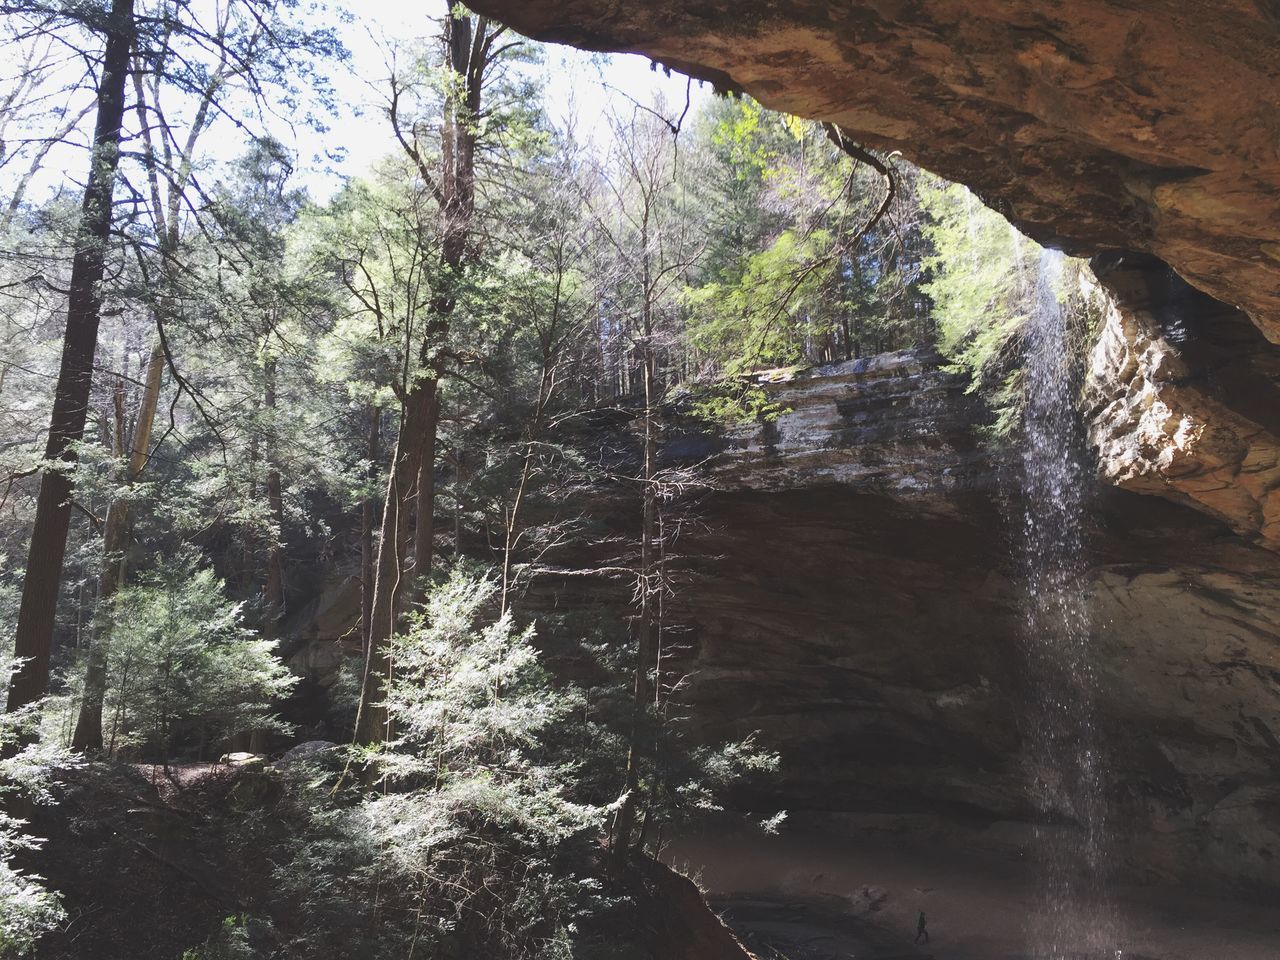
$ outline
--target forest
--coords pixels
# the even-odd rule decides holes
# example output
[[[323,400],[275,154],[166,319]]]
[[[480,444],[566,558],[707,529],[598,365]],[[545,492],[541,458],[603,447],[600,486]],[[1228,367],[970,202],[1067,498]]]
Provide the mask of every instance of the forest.
[[[773,372],[909,350],[937,352],[990,405],[993,444],[1016,420],[1024,275],[1037,249],[967,190],[856,142],[835,126],[768,111],[747,96],[633,91],[609,98],[592,137],[557,119],[541,81],[549,50],[452,1],[419,10],[421,40],[382,41],[382,73],[362,76],[388,149],[374,164],[320,190],[284,131],[301,127],[333,151],[342,149],[351,14],[288,0],[6,0],[0,114],[0,630],[10,668],[1,738],[0,955],[66,957],[591,957],[676,954],[607,952],[642,935],[635,917],[655,895],[644,866],[674,832],[709,817],[744,816],[765,832],[779,829],[785,809],[746,810],[739,799],[788,760],[754,737],[711,742],[690,733],[665,605],[688,586],[679,541],[710,481],[665,451],[672,433],[729,431],[779,414],[759,384]],[[134,936],[145,909],[104,919],[58,884],[119,862],[111,837],[148,789],[174,798],[217,835],[216,870],[186,928]],[[298,666],[316,600],[343,584],[351,606],[322,684]],[[53,828],[80,836],[80,863],[44,859]],[[197,869],[174,853],[144,847],[151,869],[175,879]],[[559,597],[565,586],[619,602],[587,607]]]

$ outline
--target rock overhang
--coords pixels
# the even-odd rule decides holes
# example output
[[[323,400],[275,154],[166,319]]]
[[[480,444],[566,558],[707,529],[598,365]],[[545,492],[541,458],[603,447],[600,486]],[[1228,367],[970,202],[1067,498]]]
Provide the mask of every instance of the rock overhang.
[[[810,0],[721,0],[619,4],[591,0],[475,0],[472,6],[535,38],[593,49],[640,53],[724,89],[747,92],[768,107],[837,123],[869,146],[894,152],[970,188],[1036,240],[1084,257],[1105,250],[1139,250],[1159,256],[1200,290],[1247,313],[1270,341],[1280,343],[1280,16],[1274,3],[1249,0],[1157,0],[1139,5],[1123,0],[1084,0],[1072,4],[1009,0],[880,0],[836,4]]]

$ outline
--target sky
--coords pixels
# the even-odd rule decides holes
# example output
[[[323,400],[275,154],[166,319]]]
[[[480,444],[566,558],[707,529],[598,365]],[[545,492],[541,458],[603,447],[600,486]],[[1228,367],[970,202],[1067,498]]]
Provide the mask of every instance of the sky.
[[[330,64],[329,71],[338,104],[334,115],[323,118],[328,128],[319,132],[284,115],[267,118],[269,132],[295,151],[297,182],[321,202],[336,192],[345,178],[361,175],[382,157],[399,149],[382,112],[390,49],[411,49],[416,41],[435,42],[445,0],[366,0],[357,9],[348,2],[352,15],[344,20],[332,9],[322,17],[325,24],[338,23],[339,36],[351,55],[348,62]],[[541,64],[527,67],[542,81],[549,118],[559,127],[573,127],[578,142],[604,150],[610,137],[609,111],[631,110],[633,100],[647,105],[659,96],[678,111],[689,96],[692,110],[712,96],[710,88],[651,68],[648,59],[633,55],[605,56],[547,44]],[[86,163],[84,145],[92,134],[92,112],[82,122],[76,144],[63,144],[51,152],[27,198],[32,200],[61,186],[74,186],[83,180]],[[201,139],[201,152],[216,163],[233,159],[246,149],[246,141],[223,120]],[[6,68],[20,61],[14,47],[0,46],[0,79],[0,97],[16,75]],[[0,165],[0,195],[25,166],[22,161]],[[72,106],[92,99],[92,91],[82,85],[69,102]],[[52,75],[52,88],[68,82],[68,76]],[[79,75],[78,61],[73,56],[65,69]],[[36,127],[28,135],[47,136],[47,130]],[[192,0],[210,5],[218,0]]]
[[[317,198],[332,192],[345,176],[357,176],[382,157],[398,148],[379,109],[383,94],[380,82],[388,76],[387,51],[397,45],[411,45],[414,40],[431,41],[439,30],[436,18],[443,9],[443,0],[426,5],[419,0],[371,0],[362,5],[358,17],[341,27],[342,40],[352,56],[348,64],[334,71],[333,82],[342,106],[325,134],[303,129],[290,130],[300,160],[299,175]],[[543,45],[543,64],[531,68],[541,79],[549,118],[560,128],[572,126],[579,141],[603,149],[611,135],[606,119],[610,110],[630,109],[628,97],[647,105],[659,96],[679,112],[688,96],[692,111],[712,96],[710,87],[651,68],[649,59],[641,56],[592,54],[562,45]],[[325,148],[341,144],[344,156],[337,164],[324,159]]]

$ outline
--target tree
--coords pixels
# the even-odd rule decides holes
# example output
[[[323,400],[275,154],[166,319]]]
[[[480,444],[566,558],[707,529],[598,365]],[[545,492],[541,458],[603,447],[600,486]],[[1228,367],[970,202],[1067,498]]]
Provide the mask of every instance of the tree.
[[[111,227],[129,57],[136,35],[133,0],[112,0],[111,11],[101,26],[105,37],[90,168],[82,202],[79,235],[72,263],[62,361],[58,376],[15,637],[15,655],[22,661],[10,681],[6,708],[10,713],[38,700],[47,693],[54,627],[71,511],[71,471],[75,461],[75,445],[82,438],[87,414],[101,308],[101,291],[107,243]]]
[[[166,765],[179,738],[199,753],[237,733],[284,726],[273,716],[273,705],[295,682],[273,653],[275,642],[253,636],[242,624],[242,605],[224,600],[224,585],[208,568],[200,569],[192,558],[182,557],[148,574],[139,585],[120,589],[112,599],[116,654],[112,659],[108,704],[111,717],[108,744],[113,753],[126,744],[132,744]]]
[[[533,642],[534,628],[517,629],[509,611],[492,620],[500,586],[492,579],[455,569],[391,643],[398,668],[387,690],[387,706],[398,736],[394,744],[377,758],[381,774],[391,789],[363,801],[361,823],[385,850],[381,864],[419,905],[423,936],[461,939],[473,956],[538,957],[566,937],[567,919],[579,886],[556,865],[559,850],[577,841],[581,848],[603,821],[602,809],[573,800],[563,772],[575,761],[555,734],[583,706],[576,690],[556,688],[541,666]]]
[[[746,98],[711,109],[698,125],[693,150],[702,157],[692,188],[730,212],[712,224],[708,256],[687,294],[689,346],[700,375],[727,378],[700,407],[705,413],[755,416],[761,398],[743,395],[734,388],[741,376],[765,368],[853,358],[867,350],[887,350],[928,339],[921,327],[917,300],[909,294],[919,276],[914,198],[902,189],[903,176],[879,158],[848,140],[837,128],[769,112]]]
[[[41,841],[25,832],[23,822],[6,810],[0,813],[0,957],[25,956],[41,935],[61,922],[67,916],[59,896],[44,886],[43,879],[18,866],[18,856],[39,848]],[[20,790],[28,797],[47,804],[53,800],[50,789],[62,756],[35,754],[29,745],[24,751],[21,745],[34,739],[30,727],[37,718],[34,710],[28,708],[0,715],[0,794],[0,801],[8,802],[12,791]]]
[[[600,194],[593,203],[600,239],[614,265],[603,297],[617,314],[619,328],[637,365],[641,408],[640,496],[641,512],[638,567],[636,574],[635,664],[632,694],[633,719],[623,796],[611,829],[613,849],[621,862],[631,850],[636,811],[641,803],[639,772],[645,755],[653,751],[644,720],[657,702],[662,677],[657,673],[660,646],[658,604],[663,589],[659,505],[662,495],[658,463],[660,405],[665,394],[660,368],[675,344],[677,295],[703,251],[687,208],[688,196],[681,188],[679,157],[671,132],[673,125],[657,110],[637,111],[616,121],[615,152],[608,167],[600,171]]]
[[[155,332],[131,438],[118,444],[117,455],[125,458],[121,480],[126,488],[137,482],[145,469],[165,365],[176,368],[165,331],[181,321],[184,284],[190,285],[192,272],[183,260],[184,227],[189,223],[201,142],[230,97],[238,93],[260,94],[262,84],[284,79],[280,72],[296,52],[318,44],[318,39],[284,30],[270,20],[275,4],[243,0],[218,6],[207,25],[162,1],[155,21],[135,53],[132,74],[149,218],[135,251],[152,291],[147,300]],[[78,750],[102,749],[102,706],[112,624],[104,618],[87,663],[83,697],[72,745]],[[124,579],[123,553],[130,530],[131,503],[127,495],[112,501],[104,528],[103,550],[107,559],[99,590],[99,601],[107,604]],[[117,435],[123,438],[126,430],[122,403],[117,402]],[[197,35],[196,50],[184,49],[183,33]],[[275,610],[277,619],[284,601],[276,588]],[[273,471],[275,482],[275,506],[279,505],[279,475]],[[274,384],[266,386],[268,397],[274,394]],[[186,381],[178,378],[179,389],[186,389]]]
[[[416,509],[417,578],[428,575],[434,508],[432,482],[439,417],[439,388],[446,358],[445,343],[467,269],[477,255],[471,239],[475,224],[477,146],[485,115],[483,93],[493,68],[510,46],[499,42],[507,30],[482,17],[472,17],[454,0],[448,0],[443,32],[444,57],[439,152],[434,165],[428,155],[423,125],[403,115],[410,92],[401,77],[392,77],[388,108],[388,119],[423,188],[438,210],[438,265],[402,397],[400,422],[384,499],[368,644],[355,739],[362,744],[379,743],[388,736],[388,717],[382,700],[392,669],[388,645],[395,626],[405,572],[409,517]]]

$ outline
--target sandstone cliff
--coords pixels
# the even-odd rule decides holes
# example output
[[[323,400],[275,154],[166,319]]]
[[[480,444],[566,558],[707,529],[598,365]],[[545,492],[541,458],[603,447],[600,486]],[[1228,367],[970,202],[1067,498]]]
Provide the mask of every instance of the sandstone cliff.
[[[692,639],[686,669],[695,717],[713,736],[760,731],[785,757],[780,789],[748,800],[789,807],[798,817],[821,814],[850,827],[873,827],[943,834],[988,846],[1015,847],[1028,840],[1027,766],[1018,731],[1026,693],[1017,579],[1010,552],[1011,485],[979,444],[980,409],[928,353],[904,353],[790,374],[765,386],[790,407],[775,423],[732,435],[708,463],[721,488],[700,505],[701,527],[680,544],[695,570],[672,611]],[[1272,552],[1200,511],[1097,484],[1087,521],[1092,561],[1087,580],[1101,685],[1100,724],[1110,750],[1117,821],[1129,869],[1167,878],[1197,876],[1280,885],[1280,570]],[[685,455],[704,454],[686,439],[676,448]]]

